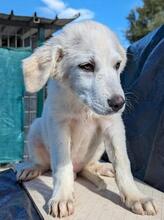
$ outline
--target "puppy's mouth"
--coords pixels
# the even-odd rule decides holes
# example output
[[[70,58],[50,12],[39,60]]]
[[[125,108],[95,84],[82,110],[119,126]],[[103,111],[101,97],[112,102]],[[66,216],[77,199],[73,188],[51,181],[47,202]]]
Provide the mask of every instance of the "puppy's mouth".
[[[107,116],[107,115],[111,115],[115,113],[117,112],[115,112],[111,109],[104,108],[103,105],[97,104],[98,103],[94,104],[95,105],[85,102],[85,106],[86,104],[90,109],[92,111],[98,115]]]
[[[101,109],[101,110],[94,107],[93,107],[90,109],[96,113],[96,114],[105,116],[115,114],[113,113],[117,113],[109,109],[107,110]]]
[[[106,116],[111,115],[118,113],[122,113],[124,109],[125,108],[123,108],[118,111],[114,111],[113,109],[109,108],[106,107],[108,106],[103,106],[105,105],[99,103],[94,100],[94,101],[91,99],[89,99],[89,100],[85,98],[86,97],[81,95],[80,97],[82,102],[92,111],[98,115]]]
[[[125,108],[125,104],[121,106],[123,107],[119,108],[113,108],[101,105],[100,103],[95,103],[97,102],[93,103],[92,101],[92,105],[91,103],[90,107],[96,114],[101,115],[105,115],[103,116],[108,115],[112,115],[117,113],[121,113],[123,112]]]
[[[89,108],[94,112],[99,115],[105,116],[112,115],[118,113],[122,113],[123,112],[125,107],[124,106],[120,109],[117,111],[115,111],[109,108],[104,108],[103,106],[97,105],[99,106],[95,105],[89,105]]]

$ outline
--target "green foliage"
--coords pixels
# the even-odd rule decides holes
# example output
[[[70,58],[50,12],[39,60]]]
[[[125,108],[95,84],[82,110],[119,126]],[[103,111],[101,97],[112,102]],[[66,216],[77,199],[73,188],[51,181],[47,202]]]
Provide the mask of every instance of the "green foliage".
[[[164,0],[143,0],[143,5],[142,7],[138,7],[134,9],[131,10],[127,18],[129,22],[129,27],[126,32],[126,37],[131,43],[137,40],[138,40],[154,29],[158,27],[163,24],[164,24]]]

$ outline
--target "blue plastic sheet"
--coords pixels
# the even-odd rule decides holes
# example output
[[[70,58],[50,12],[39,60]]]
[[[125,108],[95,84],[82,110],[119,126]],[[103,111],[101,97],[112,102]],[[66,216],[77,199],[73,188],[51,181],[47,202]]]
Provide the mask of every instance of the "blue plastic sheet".
[[[15,49],[8,49],[0,48],[0,163],[5,163],[17,161],[21,160],[23,155],[23,138],[24,140],[23,133],[23,101],[24,87],[22,70],[21,65],[21,60],[26,57],[30,55],[31,51],[27,50]]]
[[[43,220],[43,219],[38,213],[32,201],[28,196],[24,189],[22,185],[16,181],[16,177],[15,174],[12,169],[11,169],[1,172],[0,173],[0,220]]]
[[[122,75],[122,83],[130,103],[130,107],[124,112],[123,118],[125,123],[127,139],[127,147],[133,174],[140,179],[141,179],[164,192],[164,26],[161,27],[130,46],[127,51],[128,61],[124,72]]]

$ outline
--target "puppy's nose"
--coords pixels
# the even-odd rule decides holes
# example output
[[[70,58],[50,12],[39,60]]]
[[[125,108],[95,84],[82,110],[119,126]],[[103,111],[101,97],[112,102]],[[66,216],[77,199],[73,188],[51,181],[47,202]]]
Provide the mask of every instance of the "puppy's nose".
[[[124,98],[120,95],[116,95],[114,96],[110,99],[107,100],[108,104],[112,109],[115,113],[116,112],[120,110],[123,106],[125,102]]]

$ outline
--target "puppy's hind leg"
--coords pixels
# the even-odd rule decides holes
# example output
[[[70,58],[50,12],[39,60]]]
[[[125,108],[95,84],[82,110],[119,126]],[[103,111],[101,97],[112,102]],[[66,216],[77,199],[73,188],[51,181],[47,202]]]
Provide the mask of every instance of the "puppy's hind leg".
[[[85,178],[86,178],[91,182],[99,188],[97,189],[103,190],[107,188],[107,184],[106,183],[102,177],[103,176],[110,177],[114,177],[114,170],[112,164],[108,162],[101,162],[99,161],[101,157],[105,150],[105,148],[104,143],[101,143],[98,147],[92,158],[88,164],[84,167],[80,174],[82,176]]]
[[[19,169],[17,171],[17,179],[20,181],[27,181],[32,179],[40,175],[50,169],[49,156],[49,155],[43,143],[41,133],[41,127],[40,122],[41,124],[41,119],[39,118],[34,121],[30,128],[29,134],[27,139],[28,141],[28,150],[30,162],[24,168],[23,166]]]

